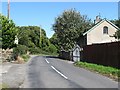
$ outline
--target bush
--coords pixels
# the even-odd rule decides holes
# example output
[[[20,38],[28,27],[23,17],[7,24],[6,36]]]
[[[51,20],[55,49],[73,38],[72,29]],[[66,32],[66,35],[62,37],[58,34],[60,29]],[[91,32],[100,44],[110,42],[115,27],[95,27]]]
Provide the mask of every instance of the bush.
[[[57,48],[52,44],[51,43],[48,47],[44,47],[43,50],[47,51],[45,52],[53,53],[57,53]]]
[[[17,47],[13,48],[13,56],[15,60],[17,56],[20,55],[27,54],[28,48],[24,45],[18,45]]]
[[[22,55],[21,57],[23,58],[26,63],[29,59],[31,57],[28,55]]]
[[[40,48],[36,47],[34,48],[29,48],[30,54],[38,54],[42,52]]]
[[[50,44],[48,48],[49,48],[49,52],[53,53],[57,53],[57,48],[52,44]]]

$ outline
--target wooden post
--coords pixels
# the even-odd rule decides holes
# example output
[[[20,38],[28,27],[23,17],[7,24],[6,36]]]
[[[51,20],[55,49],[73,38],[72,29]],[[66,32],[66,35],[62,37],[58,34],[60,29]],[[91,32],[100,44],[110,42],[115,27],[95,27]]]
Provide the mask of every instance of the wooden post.
[[[8,0],[8,20],[10,16],[10,0]]]

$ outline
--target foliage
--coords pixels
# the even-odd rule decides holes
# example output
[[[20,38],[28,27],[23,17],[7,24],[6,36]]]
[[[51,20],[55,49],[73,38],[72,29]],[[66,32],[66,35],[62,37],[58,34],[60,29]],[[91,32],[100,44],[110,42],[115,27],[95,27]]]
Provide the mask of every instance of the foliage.
[[[24,45],[17,45],[17,47],[14,47],[13,50],[13,54],[11,59],[14,60],[16,60],[18,56],[20,56],[26,54],[27,54],[28,48]]]
[[[24,45],[28,47],[31,54],[46,53],[44,52],[52,53],[55,52],[53,51],[54,49],[56,54],[56,49],[53,44],[52,46],[51,44],[48,38],[47,38],[45,30],[37,26],[21,26],[23,27],[18,27],[19,29],[18,40],[19,38],[19,44]]]
[[[57,49],[58,50],[60,50],[60,46],[57,35],[55,32],[52,37],[49,39],[50,43],[54,45]]]
[[[26,62],[29,60],[30,56],[25,54],[26,55],[21,55],[21,56],[24,60]]]
[[[13,21],[8,19],[8,18],[0,14],[0,47],[2,47],[5,49],[10,48],[14,48],[14,53],[15,57],[17,55],[21,55],[26,53],[28,49],[31,53],[44,53],[48,52],[49,53],[53,53],[55,51],[56,54],[56,49],[54,45],[52,44],[51,46],[51,44],[48,38],[47,38],[45,30],[41,28],[41,35],[40,32],[40,27],[36,26],[20,26],[16,27]],[[15,36],[19,37],[18,38],[19,44],[18,46],[14,44]],[[3,43],[3,46],[2,45]]]
[[[13,53],[16,55],[20,55],[27,54],[28,48],[24,45],[19,45],[13,49]]]
[[[120,30],[119,30],[115,33],[115,37],[119,39],[120,39]]]
[[[36,47],[34,48],[29,48],[30,54],[37,54],[41,53],[42,50],[40,48]]]
[[[57,48],[52,44],[48,45],[50,46],[44,48],[44,50],[50,53],[52,53],[56,54],[57,52]]]
[[[41,49],[46,47],[50,45],[49,39],[45,36],[42,36],[41,39],[40,47]]]
[[[13,21],[8,19],[8,18],[0,14],[0,24],[3,24],[1,25],[0,26],[0,33],[2,33],[2,36],[1,35],[0,38],[2,37],[2,47],[4,49],[11,48],[15,46],[14,42],[15,38],[15,37],[17,34],[17,29]],[[1,27],[2,25],[2,29]],[[1,38],[0,40],[1,42]]]
[[[120,39],[120,19],[118,20],[111,20],[111,22],[115,24],[115,25],[119,27],[119,29],[115,34],[114,36],[119,39]]]
[[[23,27],[19,27],[18,26],[19,30],[18,34],[19,44],[24,45],[26,45],[28,47],[34,47],[39,46],[39,41],[40,33],[39,35],[40,31],[39,33],[39,27],[37,26],[21,26]]]
[[[116,20],[115,18],[115,20],[111,20],[111,22],[115,24],[116,26],[120,28],[120,19]]]
[[[49,46],[49,40],[46,35],[46,33],[44,29],[41,29],[41,37],[40,34],[40,27],[36,26],[21,26],[23,27],[19,27],[19,35],[18,33],[19,44],[25,45],[29,48],[33,48],[38,47],[43,48],[47,46]]]
[[[1,83],[0,86],[0,90],[7,90],[7,88],[11,87],[5,83]]]
[[[57,35],[58,38],[57,38],[60,45],[60,49],[67,50],[71,49],[72,47],[73,49],[74,44],[79,41],[77,40],[84,31],[89,30],[87,29],[91,27],[91,23],[89,19],[88,20],[87,16],[84,15],[83,17],[80,13],[81,12],[79,12],[74,9],[69,9],[71,10],[66,10],[61,14],[63,15],[58,16],[55,20],[55,22],[53,26],[53,29]]]
[[[104,66],[90,63],[84,62],[76,62],[75,65],[80,67],[84,68],[97,72],[101,74],[106,75],[111,77],[112,74],[112,78],[115,78],[120,76],[118,76],[120,71],[120,70],[112,67]],[[119,78],[117,78],[117,79],[118,79]]]

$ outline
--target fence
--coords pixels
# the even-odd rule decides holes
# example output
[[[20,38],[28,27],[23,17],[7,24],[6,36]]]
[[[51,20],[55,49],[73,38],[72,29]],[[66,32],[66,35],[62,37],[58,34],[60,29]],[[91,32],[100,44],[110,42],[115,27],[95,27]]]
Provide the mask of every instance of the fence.
[[[60,51],[59,56],[59,58],[69,60],[71,59],[71,56],[70,51]]]
[[[114,42],[110,43],[98,44],[88,45],[83,47],[83,52],[82,53],[83,57],[82,60],[88,62],[98,64],[109,66],[116,67],[116,68],[120,68],[120,64],[119,66],[120,62],[120,42]]]

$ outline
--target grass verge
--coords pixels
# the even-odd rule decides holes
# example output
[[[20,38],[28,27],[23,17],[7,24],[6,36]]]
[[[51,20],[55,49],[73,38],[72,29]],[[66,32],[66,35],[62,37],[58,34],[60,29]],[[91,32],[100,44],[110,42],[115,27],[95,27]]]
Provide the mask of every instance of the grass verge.
[[[112,67],[100,65],[90,63],[84,62],[75,62],[74,65],[79,67],[87,69],[91,71],[94,71],[95,72],[103,75],[115,80],[115,81],[119,81],[120,79],[120,69],[117,69]]]
[[[10,87],[6,84],[4,83],[3,83],[1,84],[0,85],[0,90],[8,90],[6,89]]]

